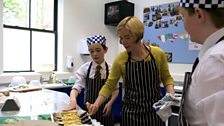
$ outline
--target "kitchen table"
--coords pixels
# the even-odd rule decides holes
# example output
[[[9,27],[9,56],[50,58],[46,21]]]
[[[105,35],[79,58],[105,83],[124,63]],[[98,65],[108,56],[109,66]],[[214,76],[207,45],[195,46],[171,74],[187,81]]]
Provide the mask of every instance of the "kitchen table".
[[[0,116],[29,116],[41,114],[51,114],[51,113],[63,111],[64,108],[68,106],[70,100],[69,96],[65,93],[46,89],[42,89],[42,90],[27,92],[21,92],[23,93],[17,92],[10,92],[10,97],[16,97],[18,100],[21,106],[19,111],[0,111]]]

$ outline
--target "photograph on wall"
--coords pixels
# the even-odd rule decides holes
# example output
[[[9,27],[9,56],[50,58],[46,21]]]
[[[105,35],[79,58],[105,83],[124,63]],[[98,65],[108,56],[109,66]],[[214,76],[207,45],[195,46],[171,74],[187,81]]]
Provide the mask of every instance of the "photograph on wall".
[[[190,37],[184,28],[183,21],[183,17],[179,14],[178,9],[178,2],[174,2],[172,3],[164,4],[147,7],[143,9],[143,20],[145,31],[144,37],[143,38],[143,42],[147,42],[148,44],[157,46],[163,49],[166,54],[168,61],[174,63],[193,63],[198,54],[198,53],[200,49],[200,45],[194,44],[196,43],[190,41]]]

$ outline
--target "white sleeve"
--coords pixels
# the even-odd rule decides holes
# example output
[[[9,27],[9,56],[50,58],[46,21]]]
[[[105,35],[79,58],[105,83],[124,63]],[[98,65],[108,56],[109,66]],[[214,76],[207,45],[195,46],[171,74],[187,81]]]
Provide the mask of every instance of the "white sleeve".
[[[223,109],[224,101],[224,91],[220,91],[210,96],[205,98],[198,103],[197,105],[198,109],[202,111],[202,113],[204,116],[205,120],[207,120],[207,124],[210,126],[223,126],[224,124],[224,113]]]
[[[84,64],[77,70],[76,69],[75,76],[76,81],[73,87],[71,88],[74,89],[78,90],[79,94],[83,88],[85,88],[86,79],[89,66],[90,63],[89,62]]]
[[[224,61],[222,57],[218,56],[211,56],[206,59],[206,62],[202,62],[198,71],[197,77],[195,82],[201,86],[194,87],[195,91],[193,91],[198,93],[193,97],[197,99],[198,99],[196,106],[199,111],[207,122],[208,126],[219,126],[224,125],[224,113],[223,109],[224,101],[224,69],[223,71],[224,65]]]

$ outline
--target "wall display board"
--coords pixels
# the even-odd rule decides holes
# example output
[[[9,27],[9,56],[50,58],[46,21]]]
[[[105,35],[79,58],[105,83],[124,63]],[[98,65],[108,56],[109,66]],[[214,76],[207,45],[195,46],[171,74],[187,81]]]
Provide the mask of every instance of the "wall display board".
[[[149,44],[156,45],[162,48],[166,53],[169,62],[178,63],[193,63],[198,54],[200,47],[200,45],[193,42],[190,42],[189,37],[189,36],[185,30],[183,24],[183,18],[178,12],[178,2],[173,2],[175,3],[171,3],[153,6],[145,8],[144,7],[143,15],[143,19],[145,31],[145,33],[143,38],[143,42]]]

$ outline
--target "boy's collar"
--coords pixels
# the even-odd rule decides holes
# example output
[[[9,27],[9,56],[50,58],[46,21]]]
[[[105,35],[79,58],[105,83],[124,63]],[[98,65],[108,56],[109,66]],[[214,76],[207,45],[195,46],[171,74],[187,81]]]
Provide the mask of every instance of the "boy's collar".
[[[103,64],[105,64],[105,60],[100,64],[97,64],[97,63],[93,61],[93,65],[91,65],[95,68],[99,65],[101,66],[101,68],[105,69],[105,65]]]

